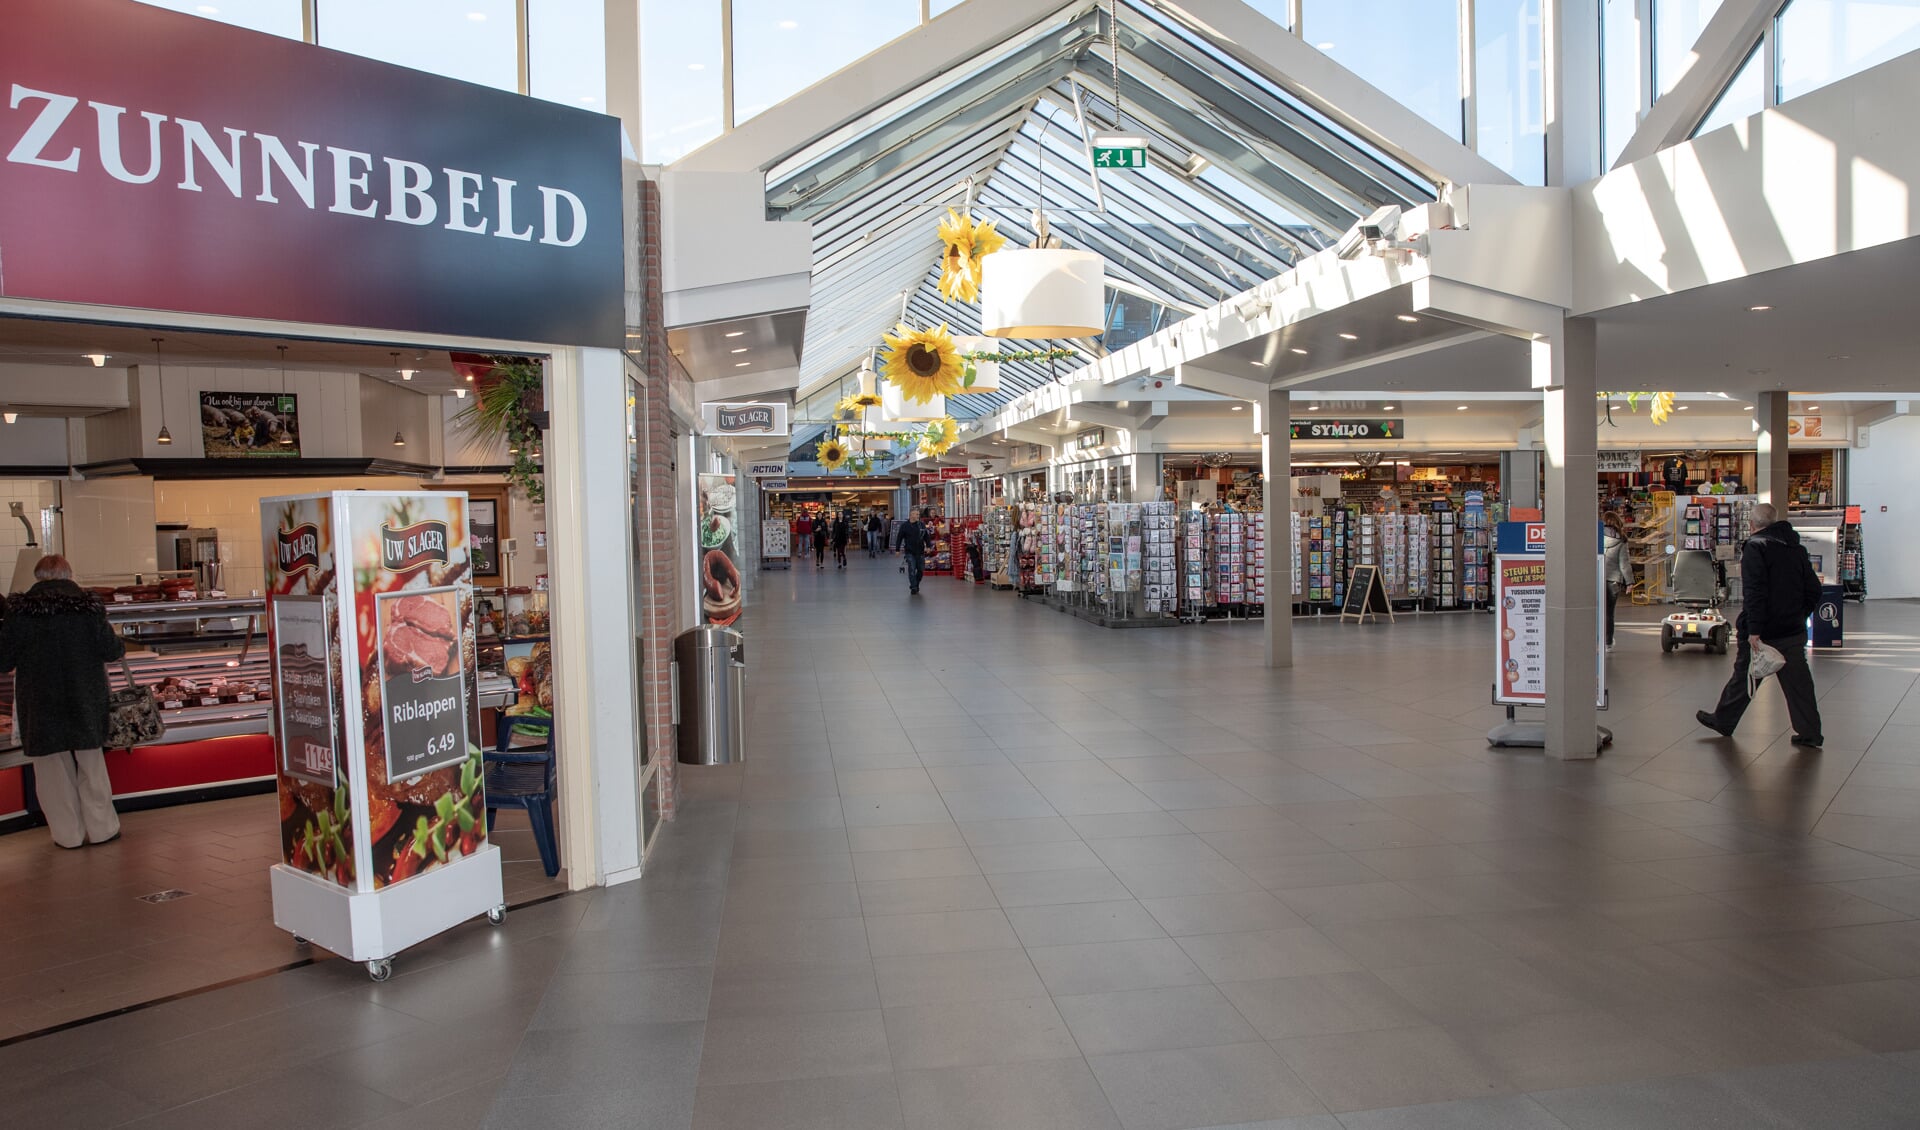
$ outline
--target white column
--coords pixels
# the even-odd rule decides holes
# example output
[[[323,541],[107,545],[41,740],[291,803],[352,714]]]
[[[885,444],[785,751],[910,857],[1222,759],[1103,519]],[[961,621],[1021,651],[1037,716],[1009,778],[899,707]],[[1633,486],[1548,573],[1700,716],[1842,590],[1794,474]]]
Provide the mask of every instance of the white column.
[[[1788,426],[1789,418],[1789,394],[1783,390],[1758,393],[1754,415],[1757,453],[1756,480],[1753,489],[1760,501],[1772,503],[1781,510],[1783,517],[1789,494]]]
[[[1533,384],[1543,390],[1546,451],[1547,589],[1546,612],[1546,752],[1564,760],[1597,756],[1597,595],[1598,573],[1597,437],[1594,425],[1595,383],[1595,325],[1590,319],[1565,318],[1558,338],[1532,342]]]
[[[1290,566],[1290,396],[1286,388],[1268,390],[1260,414],[1265,482],[1263,491],[1267,553],[1267,602],[1264,620],[1265,663],[1268,668],[1292,668],[1293,656]]]
[[[1571,186],[1585,182],[1605,171],[1602,161],[1600,131],[1601,64],[1599,38],[1599,0],[1543,0],[1543,21],[1546,106],[1547,184],[1555,186]]]
[[[618,350],[562,348],[549,361],[547,389],[551,424],[544,442],[556,698],[556,728],[559,739],[563,858],[575,890],[637,876],[641,858],[639,778],[643,762],[634,664],[625,397],[626,387],[622,357]]]

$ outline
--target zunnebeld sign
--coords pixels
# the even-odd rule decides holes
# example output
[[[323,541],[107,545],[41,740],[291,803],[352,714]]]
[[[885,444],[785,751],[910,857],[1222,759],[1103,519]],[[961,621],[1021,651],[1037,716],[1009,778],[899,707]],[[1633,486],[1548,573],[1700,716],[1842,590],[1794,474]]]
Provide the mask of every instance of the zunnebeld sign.
[[[6,0],[0,33],[0,296],[561,344],[618,347],[624,335],[620,137],[617,120],[122,0]]]

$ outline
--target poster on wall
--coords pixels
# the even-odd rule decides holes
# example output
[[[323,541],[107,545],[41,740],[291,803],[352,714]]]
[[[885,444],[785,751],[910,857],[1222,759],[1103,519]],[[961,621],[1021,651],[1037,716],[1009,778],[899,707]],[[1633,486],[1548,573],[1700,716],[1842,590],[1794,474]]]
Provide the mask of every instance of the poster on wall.
[[[276,730],[277,783],[283,864],[340,886],[351,887],[356,883],[352,794],[336,743],[346,734],[338,689],[343,685],[341,653],[330,642],[338,638],[337,580],[331,506],[324,496],[264,500],[261,508],[271,656],[280,723]],[[311,714],[322,692],[329,700],[325,727]],[[308,749],[308,742],[327,750]]]
[[[706,473],[698,476],[697,574],[701,588],[701,623],[722,626],[737,626],[743,609],[742,594],[741,554],[737,540],[736,511],[737,489],[733,475]]]
[[[299,425],[296,394],[279,393],[228,392],[201,392],[200,409],[203,451],[206,458],[296,458],[300,456]]]
[[[371,887],[377,890],[474,854],[487,843],[480,749],[471,736],[478,733],[476,671],[469,502],[464,493],[354,493],[342,496],[353,581],[352,607],[357,645],[353,671],[359,687],[358,752],[369,804]]]
[[[469,499],[469,523],[471,535],[470,550],[473,576],[478,577],[498,578],[501,574],[499,547],[498,501],[494,499],[476,499]]]

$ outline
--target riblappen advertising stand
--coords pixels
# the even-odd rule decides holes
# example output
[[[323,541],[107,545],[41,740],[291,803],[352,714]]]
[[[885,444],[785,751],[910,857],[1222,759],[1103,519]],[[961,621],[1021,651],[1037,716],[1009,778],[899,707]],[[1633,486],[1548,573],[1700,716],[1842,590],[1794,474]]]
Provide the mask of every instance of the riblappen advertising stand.
[[[482,775],[467,497],[458,493],[354,491],[263,500],[262,515],[276,699],[275,726],[282,860],[270,873],[275,925],[366,965],[374,981],[386,980],[397,952],[484,912],[497,925],[505,912],[500,852],[488,842]]]

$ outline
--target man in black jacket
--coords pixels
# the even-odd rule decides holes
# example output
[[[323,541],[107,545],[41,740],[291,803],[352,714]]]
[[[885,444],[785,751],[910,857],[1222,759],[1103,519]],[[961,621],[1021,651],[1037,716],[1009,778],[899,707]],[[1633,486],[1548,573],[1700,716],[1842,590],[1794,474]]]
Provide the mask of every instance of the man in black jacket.
[[[1806,622],[1820,603],[1820,581],[1796,532],[1788,522],[1778,519],[1775,506],[1763,502],[1754,507],[1752,518],[1753,532],[1741,554],[1742,611],[1737,621],[1738,645],[1733,672],[1714,712],[1698,711],[1695,720],[1724,737],[1730,737],[1750,702],[1747,687],[1751,637],[1760,639],[1781,653],[1785,662],[1777,677],[1787,701],[1795,745],[1817,748],[1824,742],[1813,680],[1806,659]]]
[[[929,511],[923,508],[903,526],[900,537],[910,588],[910,595],[918,595],[924,570],[924,556],[927,546],[928,534],[923,522],[929,515]]]

